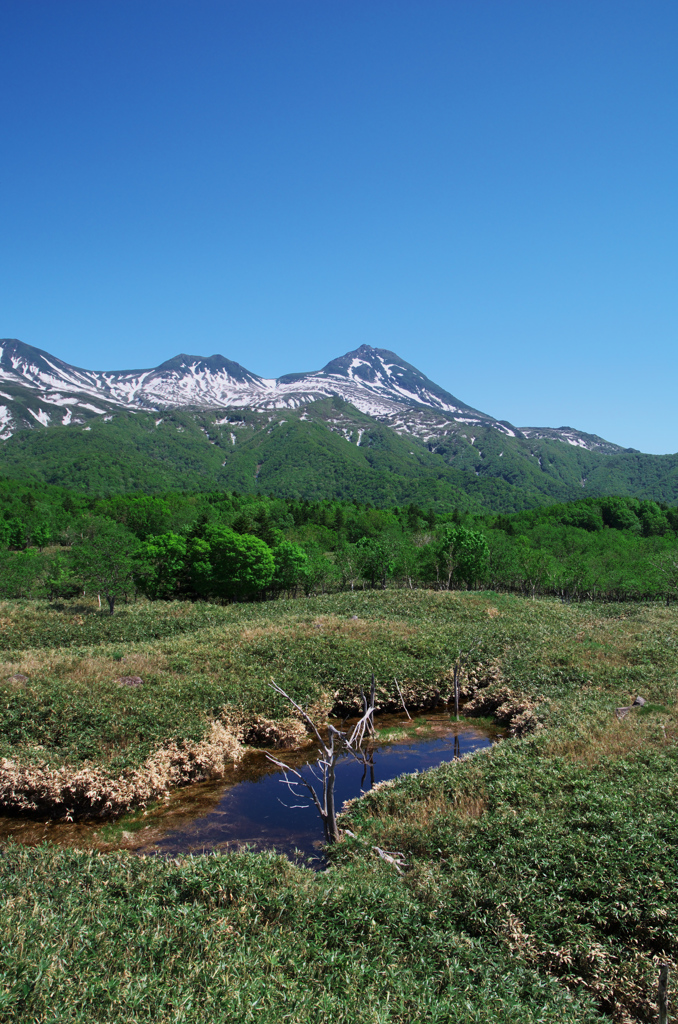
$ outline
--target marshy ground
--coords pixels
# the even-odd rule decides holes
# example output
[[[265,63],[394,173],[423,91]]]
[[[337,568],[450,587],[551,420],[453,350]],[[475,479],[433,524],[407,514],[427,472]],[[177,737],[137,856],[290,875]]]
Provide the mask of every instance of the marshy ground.
[[[382,707],[397,707],[396,677],[409,705],[424,706],[451,694],[451,668],[461,649],[468,656],[463,684],[477,713],[497,716],[522,734],[464,761],[387,783],[351,806],[341,822],[351,833],[331,850],[331,868],[319,876],[272,854],[246,852],[175,860],[7,843],[2,858],[0,1021],[335,1022],[654,1021],[659,963],[678,965],[678,610],[657,605],[567,605],[497,594],[385,591],[236,606],[138,603],[109,617],[86,603],[5,602],[0,608],[0,748],[5,806],[20,808],[22,799],[51,806],[54,815],[87,811],[84,788],[77,808],[60,799],[79,772],[107,793],[154,768],[159,789],[214,775],[250,741],[303,740],[289,711],[267,685],[271,678],[318,715],[349,710],[374,671]],[[375,847],[402,855],[403,876],[375,853]],[[640,694],[647,704],[619,721],[614,712]],[[139,676],[142,685],[120,683]]]

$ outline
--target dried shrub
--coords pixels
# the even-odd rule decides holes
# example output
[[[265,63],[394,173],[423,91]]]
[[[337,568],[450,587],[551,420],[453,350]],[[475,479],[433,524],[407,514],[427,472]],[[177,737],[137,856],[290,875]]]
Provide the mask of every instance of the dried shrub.
[[[524,736],[543,727],[535,711],[540,698],[534,700],[529,697],[515,693],[506,684],[498,687],[482,691],[464,706],[465,714],[492,717],[500,724],[507,726],[510,736]]]
[[[72,818],[83,816],[103,817],[115,814],[166,796],[172,788],[194,782],[222,777],[227,765],[238,761],[242,754],[241,744],[230,731],[217,721],[212,723],[208,737],[199,743],[173,743],[158,750],[138,769],[113,778],[101,768],[88,765],[75,769],[68,767],[53,769],[44,763],[22,766],[12,759],[0,758],[0,806],[14,811],[47,813],[51,816]]]
[[[294,718],[288,718],[277,722],[263,717],[258,716],[244,725],[242,731],[242,739],[245,744],[258,747],[271,747],[277,749],[293,749],[302,744],[307,737],[307,731],[302,722]]]

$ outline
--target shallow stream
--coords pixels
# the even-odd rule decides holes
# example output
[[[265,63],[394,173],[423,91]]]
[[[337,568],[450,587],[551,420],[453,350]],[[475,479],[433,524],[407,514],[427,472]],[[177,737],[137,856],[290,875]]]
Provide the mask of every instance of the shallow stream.
[[[252,751],[219,782],[197,784],[175,791],[168,801],[104,824],[100,821],[70,823],[0,816],[0,842],[9,838],[31,845],[44,841],[83,848],[128,849],[140,854],[172,856],[234,849],[246,844],[255,849],[275,849],[295,858],[322,859],[323,829],[318,813],[300,786],[296,797],[285,784],[283,773],[267,760],[265,751]],[[366,767],[347,757],[336,766],[336,807],[370,789],[373,785],[410,772],[426,770],[492,744],[500,736],[497,730],[454,720],[447,712],[429,712],[410,721],[403,715],[378,716],[376,737],[369,748],[370,764]],[[298,770],[311,782],[311,769],[306,762],[314,760],[314,746],[308,746],[300,751],[273,751],[276,757]]]

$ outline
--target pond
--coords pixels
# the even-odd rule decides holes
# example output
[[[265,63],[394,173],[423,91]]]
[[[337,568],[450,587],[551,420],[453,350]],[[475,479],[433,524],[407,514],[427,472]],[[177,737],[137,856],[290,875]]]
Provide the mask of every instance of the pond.
[[[0,841],[7,838],[32,845],[45,840],[80,848],[127,849],[140,854],[171,856],[225,851],[246,845],[259,850],[273,849],[314,866],[322,866],[323,827],[312,801],[289,792],[283,773],[267,759],[265,751],[252,751],[219,782],[197,784],[175,791],[168,801],[109,822],[53,822],[0,817]],[[426,770],[492,744],[501,736],[497,729],[455,721],[448,712],[429,712],[410,721],[403,715],[386,715],[376,718],[377,733],[368,748],[369,763],[366,767],[350,758],[343,758],[336,767],[336,806],[369,790],[375,784],[411,772]],[[315,759],[313,745],[301,751],[274,751],[275,756],[313,781],[307,761]]]

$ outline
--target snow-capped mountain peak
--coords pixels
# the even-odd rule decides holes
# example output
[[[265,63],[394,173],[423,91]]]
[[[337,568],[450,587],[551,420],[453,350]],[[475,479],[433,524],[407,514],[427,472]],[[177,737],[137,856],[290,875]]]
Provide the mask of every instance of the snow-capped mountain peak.
[[[182,354],[153,369],[113,371],[91,371],[72,366],[46,352],[13,340],[0,341],[0,382],[21,386],[42,394],[47,402],[63,393],[85,395],[108,404],[144,409],[178,407],[217,408],[234,407],[275,408],[294,407],[324,397],[339,396],[369,415],[386,415],[403,405],[427,407],[454,414],[460,413],[488,420],[492,419],[468,407],[392,352],[365,345],[329,362],[322,370],[285,375],[277,379],[264,378],[220,355],[205,357]]]
[[[448,412],[470,412],[488,419],[484,414],[471,409],[425,376],[413,366],[389,350],[373,348],[366,344],[357,349],[329,362],[316,376],[334,379],[338,386],[349,382],[354,388],[368,390],[372,395],[385,397],[398,403],[422,405]]]
[[[369,416],[388,422],[399,422],[403,415],[420,417],[433,411],[444,419],[490,427],[510,437],[553,439],[592,450],[608,451],[623,450],[597,437],[567,428],[526,428],[522,431],[466,405],[390,350],[363,345],[327,363],[320,371],[287,374],[276,379],[261,377],[222,355],[204,356],[181,354],[152,369],[97,371],[75,367],[47,352],[13,339],[0,340],[0,440],[9,437],[17,428],[84,423],[92,415],[110,414],[117,408],[146,411],[179,408],[202,410],[236,408],[273,409],[296,408],[327,397],[339,397]]]

